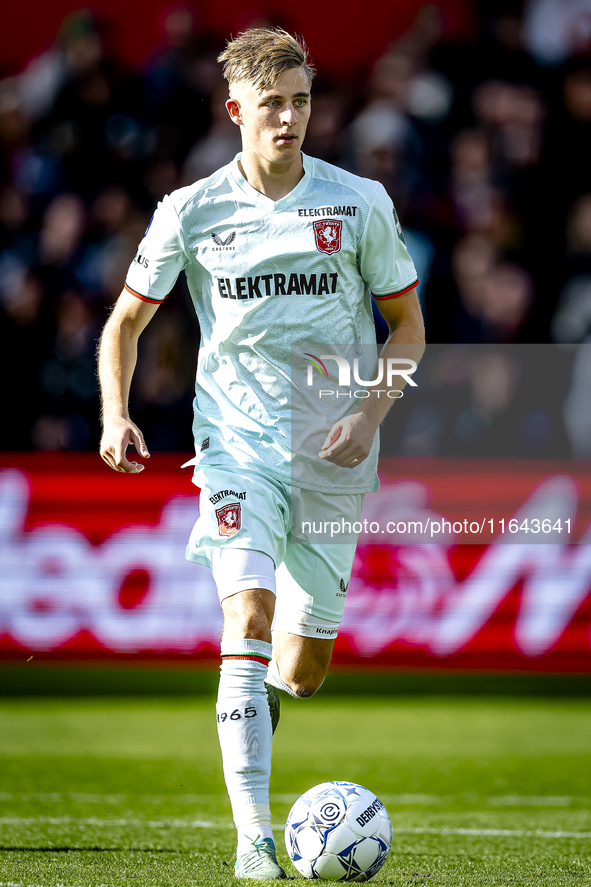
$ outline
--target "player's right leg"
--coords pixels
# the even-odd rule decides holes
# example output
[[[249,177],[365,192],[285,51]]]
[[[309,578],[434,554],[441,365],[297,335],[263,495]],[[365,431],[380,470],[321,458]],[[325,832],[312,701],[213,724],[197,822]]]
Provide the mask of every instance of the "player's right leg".
[[[274,593],[265,587],[241,591],[223,598],[224,628],[221,648],[222,662],[216,714],[225,778],[238,835],[237,859],[235,872],[238,877],[255,879],[270,878],[285,878],[285,873],[277,863],[269,808],[269,783],[271,767],[272,725],[265,683],[268,662],[271,657],[270,629],[274,608]],[[252,556],[252,552],[223,551],[213,573],[219,583],[232,572],[234,565]],[[260,584],[269,584],[262,575]]]
[[[269,784],[273,730],[265,680],[271,655],[270,625],[273,616],[275,596],[275,564],[281,562],[285,553],[289,506],[284,487],[257,471],[244,471],[237,466],[231,470],[226,467],[207,467],[196,474],[195,481],[201,488],[200,517],[193,530],[187,552],[188,559],[211,567],[224,613],[224,629],[221,648],[222,662],[217,709],[217,721],[226,783],[238,832],[237,875],[250,878],[284,878],[285,874],[276,861],[269,806]]]

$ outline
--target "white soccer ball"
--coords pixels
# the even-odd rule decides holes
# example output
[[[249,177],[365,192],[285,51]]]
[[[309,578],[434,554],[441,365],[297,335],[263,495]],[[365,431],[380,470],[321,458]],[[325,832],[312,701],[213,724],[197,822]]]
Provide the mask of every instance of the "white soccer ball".
[[[335,781],[321,784],[307,791],[295,802],[288,816],[285,831],[286,849],[296,869],[307,879],[355,881],[368,881],[383,865],[390,852],[392,840],[392,826],[386,809],[374,793],[358,784],[342,781]]]

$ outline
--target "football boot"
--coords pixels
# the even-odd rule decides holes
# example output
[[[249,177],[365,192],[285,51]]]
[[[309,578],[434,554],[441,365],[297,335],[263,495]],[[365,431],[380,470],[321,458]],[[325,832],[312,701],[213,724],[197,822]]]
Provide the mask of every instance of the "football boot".
[[[251,843],[251,849],[241,855],[236,861],[234,875],[238,878],[263,880],[268,879],[287,879],[287,875],[277,861],[275,844],[271,838],[258,837]]]
[[[271,718],[273,735],[280,719],[280,700],[279,695],[276,689],[273,685],[266,683],[266,689],[267,697]]]

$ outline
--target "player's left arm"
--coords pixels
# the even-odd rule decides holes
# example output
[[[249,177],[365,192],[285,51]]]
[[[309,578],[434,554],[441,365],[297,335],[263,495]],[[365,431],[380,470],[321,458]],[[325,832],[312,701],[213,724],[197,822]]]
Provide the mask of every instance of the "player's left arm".
[[[415,288],[418,282],[415,267],[407,250],[403,232],[395,209],[384,188],[376,183],[376,187],[358,248],[359,271],[363,280],[375,295],[378,309],[389,325],[390,334],[380,356],[384,359],[383,366],[388,367],[387,358],[406,358],[418,363],[422,355],[425,341],[422,315]],[[393,402],[386,383],[370,387],[371,395],[359,402],[356,410],[334,425],[327,436],[319,456],[343,467],[355,467],[366,459],[371,449],[376,430]],[[404,378],[396,375],[396,385],[389,386],[391,390],[400,391]]]
[[[416,290],[414,287],[409,293],[388,299],[377,301],[377,307],[389,328],[389,336],[380,353],[386,367],[388,358],[411,360],[418,366],[425,349],[425,331],[422,313]],[[384,399],[371,397],[361,400],[357,411],[365,414],[368,419],[373,418],[375,426],[374,432],[385,417],[394,400],[388,396]],[[385,390],[401,391],[407,384],[407,376],[397,375],[395,384]]]
[[[356,410],[335,424],[331,429],[319,454],[321,458],[343,467],[355,467],[368,457],[378,425],[382,422],[395,400],[389,396],[389,390],[400,391],[407,383],[403,376],[397,376],[395,386],[380,385],[380,396],[371,388],[372,395],[360,401]],[[415,289],[402,295],[377,302],[379,310],[389,326],[390,334],[380,354],[386,367],[388,358],[409,359],[418,365],[425,347],[425,335],[422,313]]]

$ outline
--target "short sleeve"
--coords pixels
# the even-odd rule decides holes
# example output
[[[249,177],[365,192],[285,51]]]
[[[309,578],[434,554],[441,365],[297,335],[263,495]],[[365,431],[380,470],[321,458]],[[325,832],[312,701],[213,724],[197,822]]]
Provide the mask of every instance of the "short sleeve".
[[[403,294],[418,284],[417,273],[412,260],[407,250],[402,229],[395,209],[383,186],[379,185],[370,208],[365,228],[360,245],[360,273],[376,299],[384,299]]]
[[[162,303],[172,289],[181,271],[188,262],[182,246],[182,238],[179,219],[170,196],[166,196],[158,206],[139,246],[138,251],[130,267],[126,278],[125,289],[140,299],[154,303]]]

